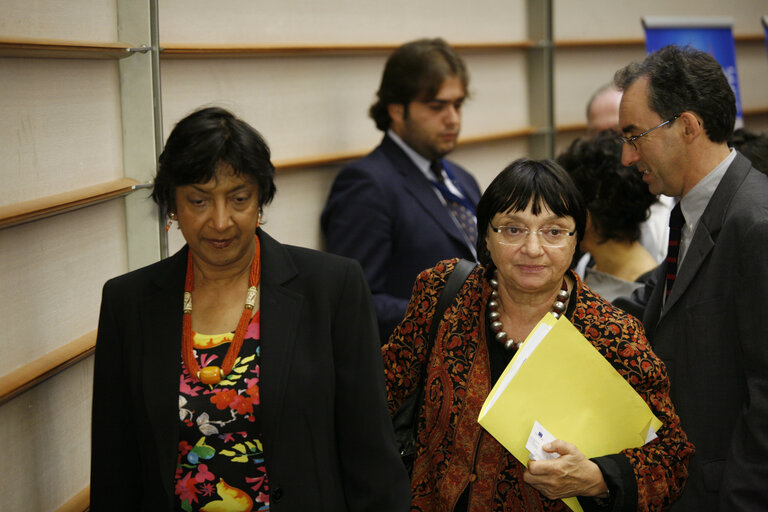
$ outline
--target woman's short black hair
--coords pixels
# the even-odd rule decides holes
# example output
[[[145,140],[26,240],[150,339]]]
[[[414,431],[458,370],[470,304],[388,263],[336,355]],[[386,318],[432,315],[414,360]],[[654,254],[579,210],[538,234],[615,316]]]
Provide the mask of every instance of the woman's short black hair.
[[[600,241],[613,240],[625,242],[634,242],[640,239],[640,226],[648,218],[650,206],[657,201],[657,197],[651,193],[636,168],[623,166],[621,162],[621,145],[613,131],[605,131],[592,138],[581,138],[574,140],[569,149],[557,157],[558,163],[570,174],[583,197],[593,227]]]
[[[483,194],[478,204],[477,211],[478,234],[477,251],[479,262],[485,267],[487,272],[492,272],[495,267],[491,259],[485,240],[492,218],[499,213],[524,211],[531,203],[533,213],[537,215],[546,207],[559,217],[571,216],[576,224],[576,235],[579,243],[583,237],[586,220],[585,208],[580,194],[573,181],[566,171],[552,160],[534,160],[523,158],[511,163],[493,180]]]
[[[197,110],[177,123],[168,138],[160,158],[151,197],[168,213],[175,212],[175,189],[179,186],[208,182],[213,178],[218,166],[223,163],[229,164],[237,175],[252,178],[257,183],[259,206],[263,209],[272,199],[276,189],[274,182],[274,167],[270,160],[270,150],[262,136],[247,123],[226,110],[218,107],[208,107]]]

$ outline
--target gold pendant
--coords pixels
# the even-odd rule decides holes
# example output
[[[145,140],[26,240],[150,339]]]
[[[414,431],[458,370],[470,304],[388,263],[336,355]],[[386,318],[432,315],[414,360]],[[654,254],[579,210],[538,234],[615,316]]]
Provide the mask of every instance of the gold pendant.
[[[214,385],[218,383],[222,380],[224,376],[222,370],[217,366],[206,366],[198,371],[198,379],[204,384],[210,385]]]

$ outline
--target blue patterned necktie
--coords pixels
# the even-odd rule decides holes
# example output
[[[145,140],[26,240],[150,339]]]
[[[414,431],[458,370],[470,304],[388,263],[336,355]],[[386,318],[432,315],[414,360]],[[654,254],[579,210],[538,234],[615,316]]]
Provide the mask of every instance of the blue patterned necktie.
[[[443,168],[440,160],[435,160],[430,163],[430,168],[436,177],[439,184],[438,189],[444,197],[447,207],[462,229],[472,247],[476,246],[477,240],[477,227],[474,213],[466,206],[462,202],[457,200],[456,196],[449,191],[445,185],[442,170]]]

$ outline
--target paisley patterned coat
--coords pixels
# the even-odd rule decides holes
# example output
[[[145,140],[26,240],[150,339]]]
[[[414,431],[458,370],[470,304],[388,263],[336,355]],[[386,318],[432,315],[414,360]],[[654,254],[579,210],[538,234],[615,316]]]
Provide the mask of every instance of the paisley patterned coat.
[[[561,500],[549,500],[523,481],[524,467],[476,422],[482,405],[491,388],[489,358],[485,337],[485,310],[491,290],[480,265],[474,270],[447,311],[439,327],[431,357],[427,362],[426,336],[438,297],[457,260],[446,260],[419,275],[404,319],[382,349],[388,390],[388,404],[391,414],[413,392],[424,364],[428,365],[424,408],[419,421],[418,444],[412,479],[412,512],[451,511],[466,487],[470,486],[469,511],[510,511],[569,510]],[[569,319],[646,401],[663,424],[656,439],[642,447],[595,459],[601,469],[610,466],[618,469],[621,493],[611,501],[612,510],[664,510],[679,495],[687,477],[687,464],[694,451],[680,425],[669,397],[669,382],[664,366],[649,347],[641,324],[594,293],[572,273],[575,283],[575,305]],[[595,502],[587,498],[581,502],[586,508]]]

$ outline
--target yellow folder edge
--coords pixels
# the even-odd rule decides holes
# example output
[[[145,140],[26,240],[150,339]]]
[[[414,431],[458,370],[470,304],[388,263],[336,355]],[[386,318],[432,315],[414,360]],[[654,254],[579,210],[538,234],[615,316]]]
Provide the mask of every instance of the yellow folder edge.
[[[548,312],[536,326],[510,362],[486,399],[477,421],[527,468],[529,455],[525,445],[534,423],[538,421],[557,438],[575,444],[587,458],[617,453],[624,449],[642,446],[649,436],[649,428],[656,432],[662,424],[642,398],[589,341],[564,316],[557,319]],[[562,500],[574,511],[583,512],[576,497]]]

